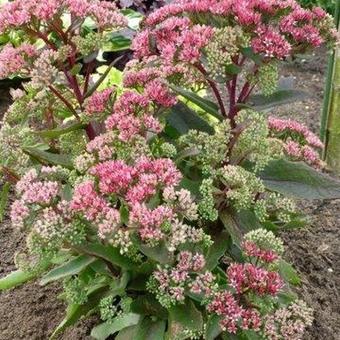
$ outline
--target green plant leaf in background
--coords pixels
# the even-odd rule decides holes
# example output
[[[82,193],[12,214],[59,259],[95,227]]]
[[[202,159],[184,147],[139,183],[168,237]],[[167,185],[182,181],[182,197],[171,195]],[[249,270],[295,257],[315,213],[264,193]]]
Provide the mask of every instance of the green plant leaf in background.
[[[309,166],[302,162],[292,162],[280,159],[282,160],[272,160],[260,174],[261,179],[263,180],[266,187],[270,190],[279,192],[286,195],[304,199],[333,199],[340,198],[340,181],[334,179],[329,176],[317,171]]]
[[[294,269],[292,265],[285,261],[281,259],[281,261],[280,259],[277,265],[278,265],[279,272],[282,278],[287,282],[288,282],[293,285],[299,285],[301,282],[301,280],[295,269]]]
[[[287,104],[305,99],[308,95],[303,91],[299,90],[285,89],[281,89],[269,96],[258,94],[251,96],[246,104],[253,108],[254,110],[258,111],[267,110],[278,106]]]
[[[42,137],[49,138],[55,138],[73,131],[78,131],[76,130],[84,129],[86,126],[86,124],[79,123],[75,123],[65,127],[64,127],[48,130],[35,131],[34,134],[36,134]]]

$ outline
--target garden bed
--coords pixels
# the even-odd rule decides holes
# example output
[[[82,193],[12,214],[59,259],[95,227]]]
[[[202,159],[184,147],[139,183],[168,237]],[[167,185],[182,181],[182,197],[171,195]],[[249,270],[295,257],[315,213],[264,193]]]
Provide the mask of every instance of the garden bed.
[[[340,268],[340,234],[338,223],[340,219],[340,200],[331,202],[315,202],[303,205],[303,209],[312,220],[311,225],[307,229],[292,231],[283,235],[287,248],[287,257],[301,274],[302,284],[298,290],[307,303],[315,309],[315,321],[312,328],[306,333],[306,339],[324,339],[331,340],[340,338],[340,310],[338,269]],[[17,339],[46,339],[51,332],[63,318],[65,305],[57,297],[60,292],[57,284],[40,288],[37,283],[32,283],[8,292],[0,294],[0,313],[2,317],[0,324],[0,340]],[[301,103],[284,106],[279,109],[279,114],[283,116],[290,116],[307,124],[313,131],[318,132],[320,113],[322,104],[324,80],[326,61],[323,50],[307,60],[299,60],[283,67],[282,72],[285,76],[296,76],[296,87],[305,90],[311,97]],[[14,253],[24,245],[25,239],[23,234],[12,229],[7,218],[0,226],[0,275],[2,276],[14,269],[13,259]],[[81,322],[77,326],[65,332],[59,339],[71,339],[77,340],[90,339],[89,334],[91,327],[96,320],[95,318]],[[3,92],[0,99],[1,109],[4,109],[8,94]]]

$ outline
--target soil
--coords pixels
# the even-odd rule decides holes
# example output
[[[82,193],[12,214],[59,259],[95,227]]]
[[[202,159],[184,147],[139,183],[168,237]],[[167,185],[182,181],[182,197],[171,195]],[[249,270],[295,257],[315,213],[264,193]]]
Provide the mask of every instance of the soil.
[[[312,326],[305,335],[305,340],[340,340],[340,294],[339,290],[340,282],[340,200],[319,202],[301,203],[301,208],[310,217],[312,222],[308,228],[290,231],[282,234],[287,250],[286,257],[295,267],[301,275],[302,283],[297,289],[299,294],[315,311],[315,320]],[[42,287],[37,283],[31,283],[10,291],[0,294],[0,340],[45,340],[62,319],[64,314],[65,304],[57,297],[61,290],[57,284]],[[287,77],[294,77],[295,87],[306,91],[310,96],[301,102],[283,106],[275,111],[275,115],[288,116],[305,123],[317,134],[319,128],[327,57],[324,51],[317,51],[314,55],[305,59],[301,58],[284,65],[281,70],[281,74]],[[7,218],[0,226],[0,276],[3,276],[15,268],[13,261],[14,253],[24,245],[24,235],[12,229]],[[59,339],[66,340],[85,340],[90,339],[90,330],[97,319],[91,318],[80,322],[75,326],[65,332]],[[8,103],[8,91],[0,89],[0,114]]]

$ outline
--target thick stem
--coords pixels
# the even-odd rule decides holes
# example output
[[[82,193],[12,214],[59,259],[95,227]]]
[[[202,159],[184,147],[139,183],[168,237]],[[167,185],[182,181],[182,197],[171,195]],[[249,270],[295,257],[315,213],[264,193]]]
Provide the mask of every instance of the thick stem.
[[[94,130],[92,123],[91,125],[91,121],[90,124],[89,122],[85,129],[88,137],[90,139],[88,140],[93,140],[96,136],[95,128]]]

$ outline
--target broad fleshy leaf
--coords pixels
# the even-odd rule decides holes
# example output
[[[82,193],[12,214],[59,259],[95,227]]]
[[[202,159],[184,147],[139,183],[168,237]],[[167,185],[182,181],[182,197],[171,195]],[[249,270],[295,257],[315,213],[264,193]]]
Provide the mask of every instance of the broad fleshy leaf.
[[[165,332],[166,322],[162,320],[153,321],[150,317],[146,317],[137,324],[134,340],[163,340],[165,336]]]
[[[220,317],[217,315],[213,315],[209,317],[206,328],[205,335],[205,340],[213,340],[217,338],[220,333],[221,335],[222,330],[219,324],[220,320]]]
[[[168,315],[168,313],[166,309],[160,305],[160,303],[156,300],[154,296],[150,294],[146,294],[138,297],[131,303],[131,307],[130,307],[132,312],[135,313],[143,315],[150,315],[158,317],[160,319],[166,319]]]
[[[307,97],[307,93],[303,91],[299,90],[293,90],[281,89],[269,96],[258,94],[251,96],[246,104],[251,106],[253,109],[258,111],[270,109],[278,106],[287,104],[298,101],[302,101]]]
[[[105,340],[111,335],[127,327],[129,327],[138,324],[139,321],[141,317],[140,315],[132,313],[127,313],[129,314],[124,314],[121,316],[117,316],[113,322],[106,322],[101,324],[97,326],[92,329],[91,335],[94,339],[101,340]]]
[[[270,162],[264,170],[260,174],[260,176],[266,186],[269,190],[276,191],[286,195],[304,199],[333,199],[340,198],[340,181],[334,179],[329,176],[317,171],[309,166],[302,162],[292,162],[284,160],[275,160]]]
[[[9,193],[11,185],[9,182],[5,182],[2,187],[1,189],[0,196],[0,221],[1,223],[3,219],[5,214],[9,196]]]
[[[179,305],[169,308],[169,315],[168,338],[171,339],[176,339],[180,340],[185,339],[189,336],[183,331],[190,330],[194,332],[202,331],[203,327],[203,320],[201,312],[196,308],[194,304],[191,300],[187,299],[184,304]]]
[[[206,269],[210,271],[214,269],[218,264],[219,263],[219,259],[223,256],[232,243],[230,235],[226,232],[225,231],[213,238],[214,244],[210,247],[206,256]]]
[[[285,261],[281,259],[280,261],[279,259],[278,266],[279,272],[282,278],[293,285],[299,285],[301,282],[301,280],[295,269],[294,269],[292,265]]]
[[[90,294],[89,294],[87,303],[83,305],[73,304],[68,306],[65,317],[62,321],[57,327],[54,331],[50,338],[51,340],[56,339],[57,335],[64,331],[67,328],[73,325],[84,315],[88,315],[98,305],[98,301],[103,297],[108,290],[108,287],[100,287],[94,291]]]
[[[53,269],[42,278],[40,282],[41,285],[44,285],[50,282],[69,276],[77,274],[80,272],[97,259],[93,257],[86,255],[81,255],[77,257],[58,267]]]
[[[203,111],[208,113],[220,120],[224,119],[223,118],[221,114],[220,114],[218,110],[218,106],[213,102],[207,99],[203,98],[195,93],[176,86],[174,85],[170,85],[171,89],[188,100],[195,104],[203,110]]]
[[[10,289],[18,286],[26,282],[35,278],[37,276],[30,272],[25,272],[21,270],[17,270],[12,272],[6,276],[0,279],[0,291]]]
[[[55,138],[67,133],[83,129],[86,127],[86,124],[79,123],[75,123],[73,124],[63,128],[58,128],[50,130],[43,130],[35,132],[34,133],[42,137],[49,138]]]
[[[176,130],[179,135],[182,135],[186,133],[190,130],[193,129],[205,132],[212,134],[214,133],[214,129],[203,119],[194,111],[192,110],[183,103],[180,102],[172,107],[169,111],[169,113],[166,117],[167,122],[170,126]]]
[[[73,164],[70,155],[61,154],[57,154],[42,150],[32,147],[24,147],[23,151],[38,161],[43,164],[50,165],[60,165],[67,168],[71,169],[73,168]]]

